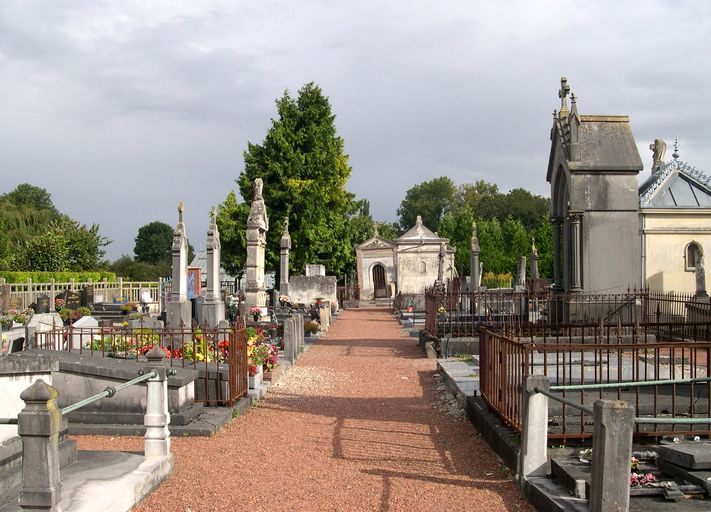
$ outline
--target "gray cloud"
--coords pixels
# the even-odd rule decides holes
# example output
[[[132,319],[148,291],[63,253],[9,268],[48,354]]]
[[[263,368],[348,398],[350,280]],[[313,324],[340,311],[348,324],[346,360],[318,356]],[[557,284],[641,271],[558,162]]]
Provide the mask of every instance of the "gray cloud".
[[[224,199],[242,168],[247,141],[261,142],[275,112],[274,101],[286,88],[293,93],[306,82],[316,81],[329,97],[354,170],[348,189],[370,200],[374,216],[390,221],[407,188],[446,173],[458,184],[485,178],[505,190],[521,186],[540,194],[549,193],[545,178],[552,110],[560,106],[556,95],[561,75],[567,75],[584,114],[628,114],[644,162],[651,160],[646,147],[655,137],[680,138],[682,159],[711,173],[708,60],[711,6],[692,2],[571,2],[562,9],[560,2],[273,2],[113,1],[32,1],[0,2],[0,152],[3,171],[3,192],[24,181],[48,188],[59,208],[85,223],[100,223],[102,233],[113,240],[109,256],[131,253],[137,228],[156,219],[174,224],[177,201],[185,201],[189,236],[196,246],[203,246],[209,208]]]

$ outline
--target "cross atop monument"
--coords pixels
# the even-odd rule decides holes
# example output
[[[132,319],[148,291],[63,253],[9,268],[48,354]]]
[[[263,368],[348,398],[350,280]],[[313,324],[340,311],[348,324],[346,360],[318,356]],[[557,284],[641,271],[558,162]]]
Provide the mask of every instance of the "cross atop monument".
[[[567,77],[561,77],[561,87],[559,91],[558,90],[558,95],[561,100],[561,104],[560,113],[563,114],[563,112],[568,113],[567,96],[570,91],[570,87],[567,82]]]
[[[215,224],[216,222],[216,216],[217,212],[215,207],[213,206],[211,209],[210,214],[210,218],[211,224]]]
[[[178,205],[178,209],[179,217],[178,222],[181,223],[183,222],[184,204],[181,200]]]

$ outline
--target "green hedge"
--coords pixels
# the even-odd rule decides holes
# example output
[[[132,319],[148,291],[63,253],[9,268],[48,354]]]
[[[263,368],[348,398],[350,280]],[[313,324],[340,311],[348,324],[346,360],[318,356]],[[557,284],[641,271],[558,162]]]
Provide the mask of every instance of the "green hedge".
[[[7,283],[25,283],[29,277],[35,283],[49,283],[53,277],[56,282],[68,282],[73,278],[75,282],[86,282],[90,280],[94,282],[102,281],[105,277],[110,282],[116,281],[116,273],[104,271],[88,272],[28,272],[6,271],[0,271],[0,278],[4,278]]]

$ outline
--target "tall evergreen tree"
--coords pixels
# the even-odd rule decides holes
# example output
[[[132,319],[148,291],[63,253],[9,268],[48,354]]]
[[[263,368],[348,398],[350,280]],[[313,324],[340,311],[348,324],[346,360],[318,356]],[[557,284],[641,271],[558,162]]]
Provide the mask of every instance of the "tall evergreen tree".
[[[270,229],[267,236],[266,268],[279,270],[279,243],[283,230],[284,220],[288,218],[292,243],[290,266],[293,272],[303,272],[306,263],[323,263],[330,274],[344,275],[354,263],[353,244],[359,242],[365,231],[363,225],[370,217],[365,204],[360,204],[345,188],[351,172],[342,138],[337,135],[334,116],[328,99],[317,85],[310,83],[301,88],[296,99],[287,92],[276,101],[277,115],[261,144],[249,144],[244,154],[245,166],[237,181],[244,203],[240,206],[229,196],[220,209],[222,215],[218,216],[218,225],[226,245],[233,244],[237,252],[244,253],[244,237],[234,232],[244,228],[253,190],[252,183],[259,176],[264,182],[263,196],[270,222]],[[349,221],[361,219],[351,226]]]

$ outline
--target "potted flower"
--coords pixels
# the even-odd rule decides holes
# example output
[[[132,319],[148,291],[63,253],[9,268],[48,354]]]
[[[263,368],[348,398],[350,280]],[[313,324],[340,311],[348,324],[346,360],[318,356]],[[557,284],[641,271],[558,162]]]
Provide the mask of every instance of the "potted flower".
[[[288,296],[286,295],[280,295],[278,299],[281,306],[284,307],[288,305],[290,301]]]
[[[405,305],[406,311],[410,313],[414,311],[414,301],[412,297],[407,297],[405,300]]]
[[[254,322],[259,322],[260,319],[262,315],[262,309],[259,307],[255,306],[255,307],[250,308],[250,315],[252,315]]]

